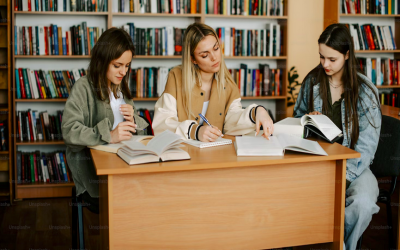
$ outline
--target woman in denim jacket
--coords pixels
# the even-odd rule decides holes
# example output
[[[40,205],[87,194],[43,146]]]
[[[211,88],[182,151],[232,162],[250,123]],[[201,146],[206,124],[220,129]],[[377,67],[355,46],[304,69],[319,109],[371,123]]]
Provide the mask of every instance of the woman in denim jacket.
[[[342,24],[332,24],[326,28],[318,40],[319,46],[320,64],[309,73],[305,78],[298,96],[294,110],[294,117],[301,117],[306,114],[326,114],[343,132],[343,138],[339,143],[360,153],[362,157],[347,160],[346,173],[346,189],[345,228],[344,240],[345,249],[356,249],[356,243],[372,219],[372,215],[378,212],[379,208],[376,203],[379,192],[377,180],[369,168],[377,148],[380,133],[381,121],[381,114],[377,89],[369,79],[359,71],[354,51],[353,40],[347,27]]]

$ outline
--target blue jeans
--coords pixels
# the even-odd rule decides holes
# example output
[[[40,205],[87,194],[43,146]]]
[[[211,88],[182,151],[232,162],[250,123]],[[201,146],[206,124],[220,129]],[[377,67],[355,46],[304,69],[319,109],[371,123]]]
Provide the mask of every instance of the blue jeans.
[[[346,191],[345,209],[344,234],[344,241],[345,245],[344,249],[351,250],[355,250],[358,240],[368,226],[372,218],[372,215],[378,213],[380,208],[376,204],[379,191],[377,180],[369,168],[364,170],[362,174],[351,183]]]

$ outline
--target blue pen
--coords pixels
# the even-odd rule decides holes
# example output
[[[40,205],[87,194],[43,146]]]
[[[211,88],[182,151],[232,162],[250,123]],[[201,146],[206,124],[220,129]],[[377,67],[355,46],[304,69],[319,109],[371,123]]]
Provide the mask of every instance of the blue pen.
[[[208,124],[208,125],[212,127],[212,126],[207,119],[207,118],[200,113],[199,112],[199,117],[200,115],[201,119],[204,119],[202,120]]]

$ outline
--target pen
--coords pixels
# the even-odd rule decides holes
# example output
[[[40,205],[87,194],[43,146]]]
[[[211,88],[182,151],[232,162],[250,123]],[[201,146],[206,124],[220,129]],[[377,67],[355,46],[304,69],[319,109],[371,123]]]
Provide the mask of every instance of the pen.
[[[199,117],[200,115],[201,119],[204,119],[202,120],[208,124],[208,125],[212,127],[212,126],[207,119],[207,118],[200,113],[199,112]]]

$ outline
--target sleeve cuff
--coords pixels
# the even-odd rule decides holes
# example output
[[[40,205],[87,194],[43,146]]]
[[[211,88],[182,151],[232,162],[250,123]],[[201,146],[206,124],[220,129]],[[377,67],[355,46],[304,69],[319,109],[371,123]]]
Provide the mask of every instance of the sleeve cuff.
[[[190,139],[199,140],[198,136],[198,132],[202,125],[199,125],[193,122],[189,127],[188,132],[188,139]]]
[[[106,141],[104,142],[110,143],[111,141],[111,136],[110,131],[112,127],[111,124],[110,120],[107,117],[98,124],[98,131],[101,137],[101,140]]]
[[[254,125],[256,122],[256,108],[259,106],[255,107],[254,107],[250,110],[249,115],[250,120]]]

